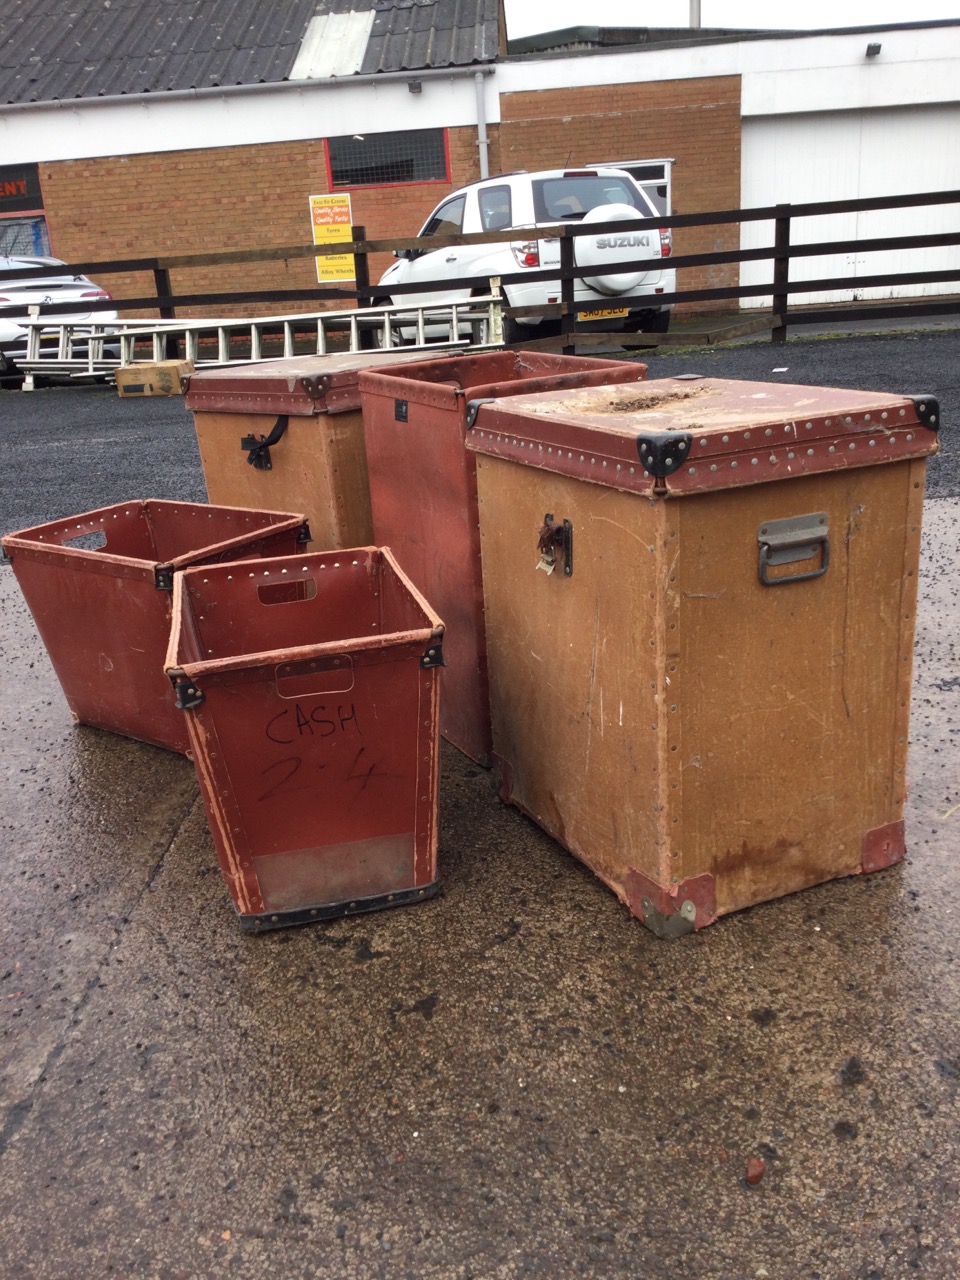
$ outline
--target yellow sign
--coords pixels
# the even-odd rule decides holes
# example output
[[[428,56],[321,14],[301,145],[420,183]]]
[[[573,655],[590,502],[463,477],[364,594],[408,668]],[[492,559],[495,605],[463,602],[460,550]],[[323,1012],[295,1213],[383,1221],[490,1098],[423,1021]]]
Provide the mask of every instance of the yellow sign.
[[[346,193],[312,195],[309,199],[314,245],[329,244],[352,240],[351,231],[352,222],[350,196]],[[351,281],[357,278],[353,254],[336,254],[316,257],[318,283],[324,283]]]

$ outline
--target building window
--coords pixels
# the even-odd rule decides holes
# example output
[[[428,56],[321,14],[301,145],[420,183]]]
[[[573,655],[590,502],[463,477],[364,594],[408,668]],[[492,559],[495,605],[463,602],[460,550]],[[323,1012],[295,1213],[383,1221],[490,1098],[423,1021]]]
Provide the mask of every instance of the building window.
[[[50,256],[50,243],[45,220],[42,216],[27,218],[4,218],[0,215],[0,257],[17,255],[38,256]]]
[[[442,128],[333,138],[327,140],[331,188],[435,181],[449,181],[445,132]]]
[[[0,256],[17,254],[48,255],[50,250],[48,234],[43,212],[43,202],[37,163],[0,166]]]

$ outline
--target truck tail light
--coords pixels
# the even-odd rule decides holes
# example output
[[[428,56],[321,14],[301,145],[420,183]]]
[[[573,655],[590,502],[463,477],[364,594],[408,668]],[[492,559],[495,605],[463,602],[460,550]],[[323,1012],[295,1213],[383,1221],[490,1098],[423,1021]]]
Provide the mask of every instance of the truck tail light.
[[[672,252],[672,233],[670,229],[666,228],[660,228],[659,231],[662,257],[670,257]]]
[[[537,240],[524,242],[512,243],[511,248],[519,266],[532,268],[540,266],[539,246]]]

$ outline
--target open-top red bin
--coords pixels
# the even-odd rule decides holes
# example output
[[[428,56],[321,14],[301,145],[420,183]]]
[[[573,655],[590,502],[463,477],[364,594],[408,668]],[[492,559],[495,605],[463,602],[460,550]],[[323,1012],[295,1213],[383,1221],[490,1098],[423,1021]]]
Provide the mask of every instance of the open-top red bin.
[[[1,541],[49,655],[71,711],[77,721],[181,752],[189,750],[184,719],[173,706],[163,668],[171,615],[170,601],[175,572],[189,565],[263,555],[287,555],[302,549],[310,534],[300,515],[150,499],[121,503],[6,535]]]
[[[385,549],[364,548],[190,569],[176,578],[167,668],[191,739],[192,752],[220,865],[243,927],[256,931],[420,901],[436,889],[439,681],[444,626]]]

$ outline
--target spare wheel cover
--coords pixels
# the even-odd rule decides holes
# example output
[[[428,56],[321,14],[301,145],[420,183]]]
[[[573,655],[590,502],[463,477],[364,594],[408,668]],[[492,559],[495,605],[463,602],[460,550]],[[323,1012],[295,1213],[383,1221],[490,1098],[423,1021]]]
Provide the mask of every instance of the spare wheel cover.
[[[655,257],[659,244],[657,229],[648,218],[645,227],[628,233],[632,237],[636,235],[647,239],[648,243],[628,246],[606,245],[611,236],[578,235],[574,239],[574,256],[578,268],[601,268],[607,263],[627,260],[632,256],[646,258]],[[640,284],[648,273],[644,270],[611,273],[601,272],[584,277],[584,282],[593,289],[605,295],[614,295],[628,292]],[[598,205],[588,212],[580,222],[581,226],[594,222],[633,221],[643,217],[642,212],[626,204]]]

